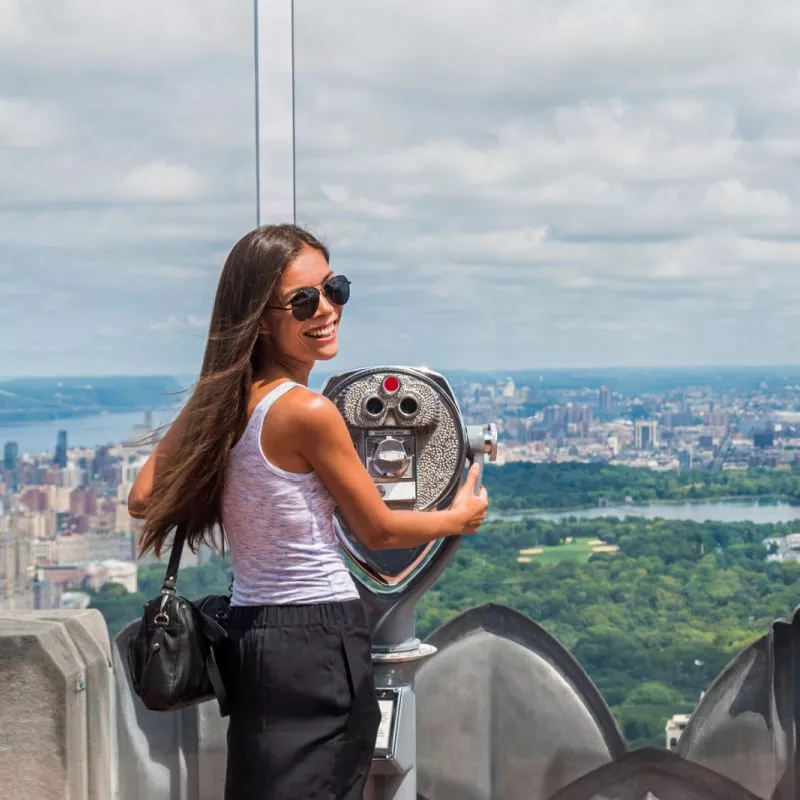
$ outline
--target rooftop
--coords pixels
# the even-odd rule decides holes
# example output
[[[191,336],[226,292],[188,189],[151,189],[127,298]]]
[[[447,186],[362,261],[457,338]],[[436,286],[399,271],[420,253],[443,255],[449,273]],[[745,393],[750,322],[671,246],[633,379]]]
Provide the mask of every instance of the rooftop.
[[[778,621],[767,634],[736,657],[709,688],[683,730],[675,752],[653,748],[629,749],[602,696],[571,654],[537,623],[508,607],[491,604],[471,609],[442,626],[427,639],[439,652],[421,665],[416,676],[418,797],[427,800],[585,800],[598,797],[633,800],[643,797],[736,800],[789,800],[800,788],[794,777],[796,689],[788,678],[800,639],[798,620]],[[17,797],[81,800],[170,800],[175,797],[204,800],[221,797],[224,778],[226,721],[211,702],[170,714],[148,711],[132,691],[122,655],[136,622],[127,626],[112,643],[99,611],[81,610],[0,613],[0,772]]]

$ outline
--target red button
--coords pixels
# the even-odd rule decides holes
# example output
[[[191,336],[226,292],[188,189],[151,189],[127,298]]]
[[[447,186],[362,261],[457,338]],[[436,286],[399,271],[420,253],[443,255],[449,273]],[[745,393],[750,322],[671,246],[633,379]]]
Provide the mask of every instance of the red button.
[[[400,387],[400,382],[398,378],[394,376],[387,376],[383,382],[383,387],[386,392],[392,394],[398,391]]]

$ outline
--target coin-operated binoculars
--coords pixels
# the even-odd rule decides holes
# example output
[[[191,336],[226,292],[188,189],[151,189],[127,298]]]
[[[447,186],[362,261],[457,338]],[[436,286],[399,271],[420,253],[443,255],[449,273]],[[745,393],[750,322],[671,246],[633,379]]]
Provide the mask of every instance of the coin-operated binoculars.
[[[357,451],[387,505],[393,509],[428,511],[449,507],[469,465],[497,459],[497,430],[494,424],[465,426],[453,391],[444,377],[425,368],[395,367],[373,367],[343,373],[327,380],[322,392],[336,404],[345,419]],[[337,516],[337,532],[369,617],[373,638],[373,660],[382,720],[376,742],[367,798],[405,800],[416,800],[416,742],[413,676],[419,661],[436,653],[435,647],[420,642],[415,635],[414,605],[445,569],[460,543],[460,537],[450,537],[411,548],[395,550],[370,550],[351,532],[342,518]]]

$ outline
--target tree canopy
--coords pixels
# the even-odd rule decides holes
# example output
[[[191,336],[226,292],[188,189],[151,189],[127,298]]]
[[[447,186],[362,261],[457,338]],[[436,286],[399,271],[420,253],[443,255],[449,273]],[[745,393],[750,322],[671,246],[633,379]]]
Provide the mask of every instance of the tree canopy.
[[[574,509],[606,503],[623,503],[629,497],[635,503],[712,500],[735,498],[763,501],[781,499],[800,504],[800,472],[757,469],[728,471],[690,470],[678,473],[596,463],[539,464],[520,462],[513,462],[505,465],[488,465],[484,472],[484,480],[493,510]]]

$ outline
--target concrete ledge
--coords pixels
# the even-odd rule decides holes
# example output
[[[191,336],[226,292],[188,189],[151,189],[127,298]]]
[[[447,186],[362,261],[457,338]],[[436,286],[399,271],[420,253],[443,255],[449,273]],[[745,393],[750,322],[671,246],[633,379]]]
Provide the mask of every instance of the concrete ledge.
[[[103,618],[97,610],[10,612],[0,614],[0,775],[7,786],[13,787],[13,796],[41,800],[106,800],[113,796],[112,736],[110,699],[110,643]]]
[[[213,701],[173,712],[158,712],[147,709],[133,690],[126,664],[127,646],[138,625],[138,620],[122,630],[113,642],[113,657],[118,715],[118,748],[123,757],[119,758],[119,800],[168,800],[179,797],[188,800],[219,800],[223,795],[227,754],[226,739],[228,721],[220,716],[217,704]]]

